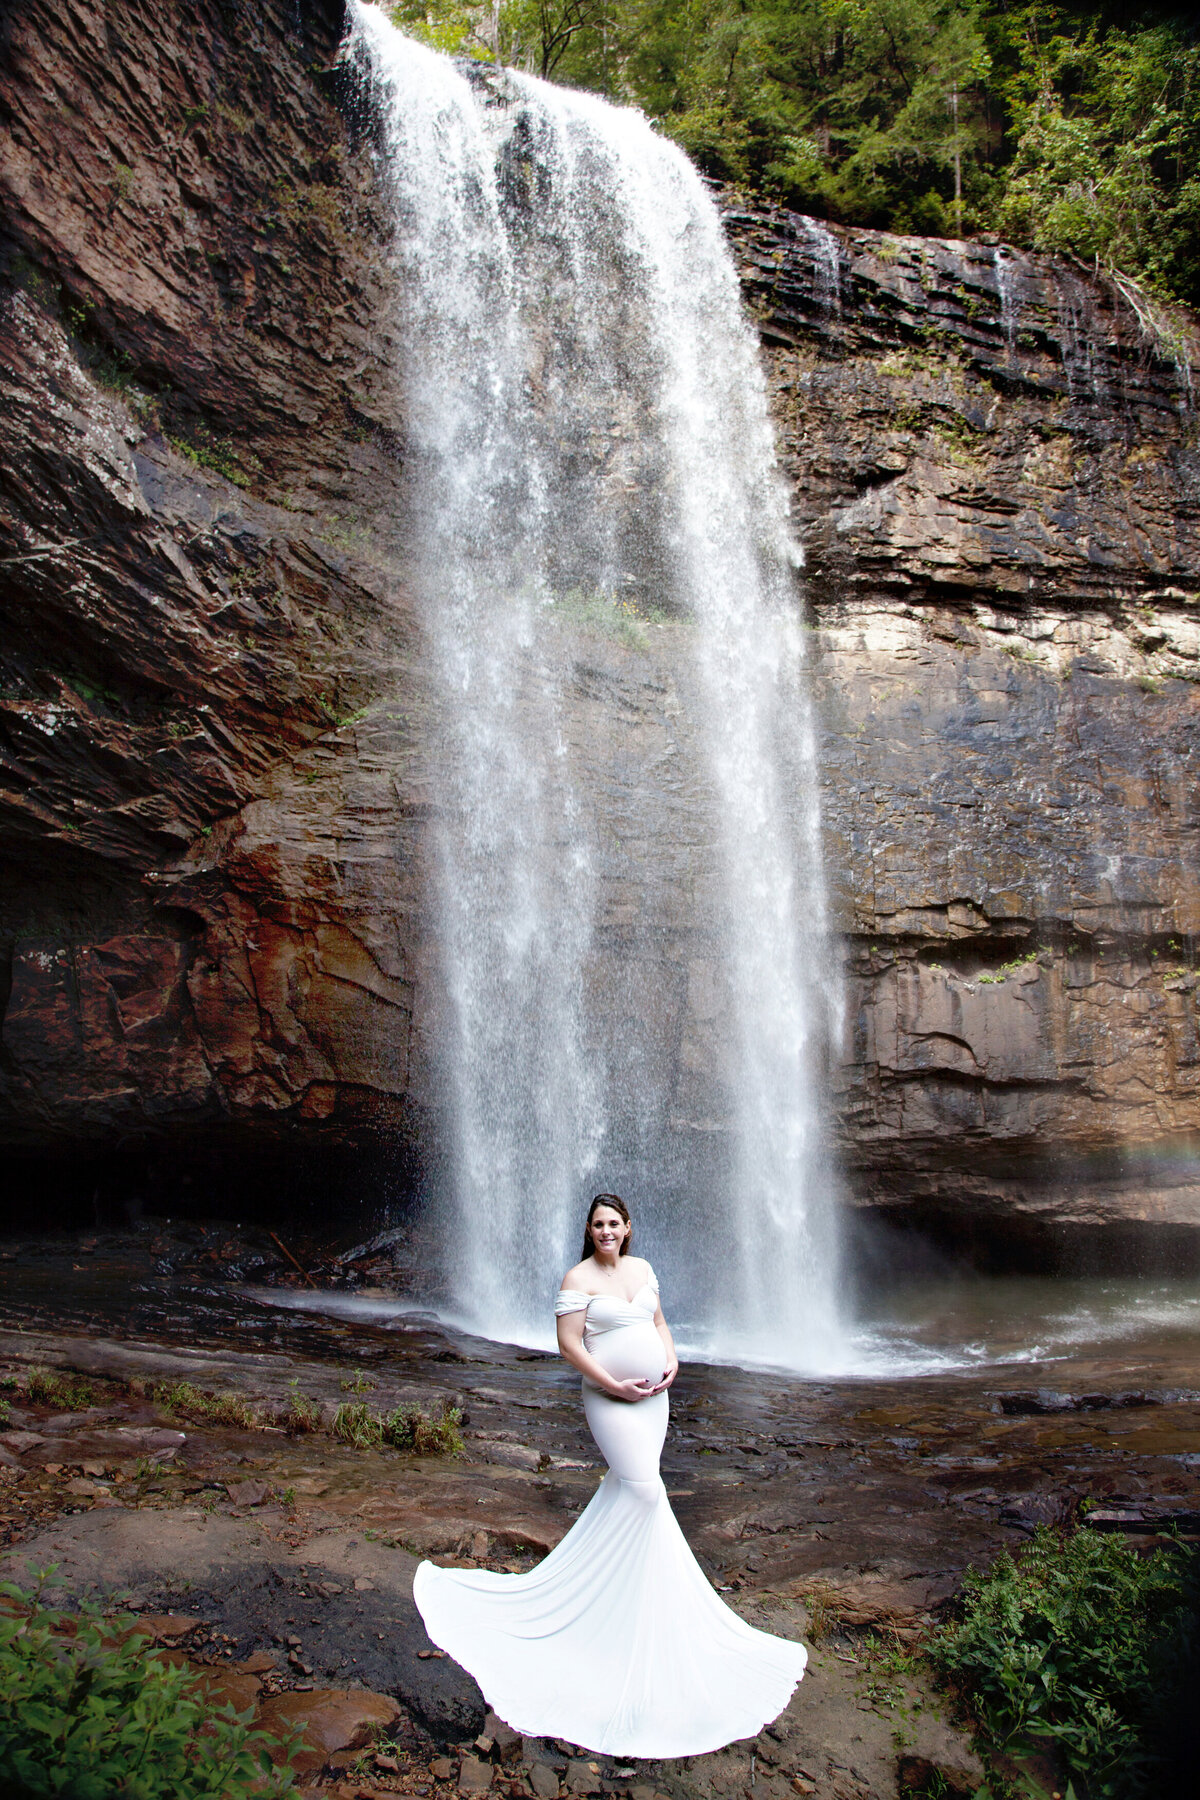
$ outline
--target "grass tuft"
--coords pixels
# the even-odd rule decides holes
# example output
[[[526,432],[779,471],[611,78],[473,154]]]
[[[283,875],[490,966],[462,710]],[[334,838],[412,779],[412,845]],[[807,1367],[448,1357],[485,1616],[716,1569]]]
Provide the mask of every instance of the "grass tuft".
[[[25,1391],[30,1403],[47,1405],[66,1412],[86,1410],[96,1404],[101,1396],[93,1383],[85,1378],[40,1367],[30,1368],[25,1383]]]
[[[255,1409],[245,1396],[234,1393],[216,1394],[200,1389],[186,1380],[157,1385],[152,1393],[155,1403],[174,1417],[204,1424],[230,1426],[252,1429],[260,1423]]]
[[[398,1407],[383,1419],[383,1441],[392,1447],[419,1455],[443,1455],[456,1456],[462,1453],[463,1443],[460,1429],[462,1416],[458,1408],[445,1404],[439,1413],[430,1415],[414,1407]]]
[[[361,1449],[374,1447],[382,1443],[382,1422],[379,1415],[372,1410],[365,1401],[339,1403],[332,1425],[333,1435],[353,1447]]]
[[[463,1450],[460,1409],[447,1405],[432,1416],[415,1407],[401,1406],[386,1414],[376,1413],[364,1400],[339,1404],[332,1426],[333,1434],[348,1445],[361,1449],[385,1446],[419,1455],[458,1455]]]
[[[289,1384],[290,1393],[282,1422],[289,1435],[301,1435],[318,1431],[321,1425],[321,1413],[319,1405],[301,1391],[298,1378],[293,1378]]]

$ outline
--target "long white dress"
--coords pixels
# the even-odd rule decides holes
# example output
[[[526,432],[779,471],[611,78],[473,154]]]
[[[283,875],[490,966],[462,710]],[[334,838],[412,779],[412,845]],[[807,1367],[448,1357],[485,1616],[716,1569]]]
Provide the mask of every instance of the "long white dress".
[[[750,1627],[720,1600],[696,1562],[672,1512],[658,1468],[670,1408],[667,1391],[634,1403],[615,1400],[584,1380],[583,1401],[589,1427],[609,1467],[597,1492],[570,1532],[536,1568],[524,1575],[442,1569],[423,1561],[416,1572],[413,1595],[432,1640],[472,1674],[497,1716],[523,1735],[558,1737],[597,1753],[656,1759],[702,1753],[754,1734],[783,1709],[806,1668],[805,1648]],[[555,1312],[586,1311],[584,1346],[617,1378],[661,1379],[664,1347],[654,1324],[658,1283],[651,1277],[632,1301],[562,1289]]]

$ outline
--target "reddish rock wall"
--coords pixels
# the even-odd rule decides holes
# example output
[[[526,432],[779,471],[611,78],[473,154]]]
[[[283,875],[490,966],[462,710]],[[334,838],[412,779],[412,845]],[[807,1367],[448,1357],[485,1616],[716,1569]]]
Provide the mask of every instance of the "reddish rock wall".
[[[409,754],[414,626],[387,545],[367,533],[381,507],[388,530],[398,456],[387,337],[376,285],[378,230],[368,159],[352,142],[353,96],[339,91],[340,5],[197,6],[172,15],[132,1],[120,6],[32,6],[7,18],[0,95],[5,136],[0,478],[4,628],[0,657],[0,931],[4,960],[0,1109],[6,1138],[33,1145],[181,1125],[368,1117],[410,1132],[411,888],[404,872],[413,816],[394,780]]]

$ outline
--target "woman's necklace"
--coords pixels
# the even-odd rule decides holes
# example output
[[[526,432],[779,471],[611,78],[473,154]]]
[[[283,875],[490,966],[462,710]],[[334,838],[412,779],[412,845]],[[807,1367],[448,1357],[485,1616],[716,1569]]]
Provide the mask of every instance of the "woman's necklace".
[[[602,1263],[593,1252],[592,1259],[597,1277],[605,1282],[609,1290],[628,1303],[634,1296],[625,1291],[626,1284],[620,1279],[621,1275],[620,1260],[611,1268]]]

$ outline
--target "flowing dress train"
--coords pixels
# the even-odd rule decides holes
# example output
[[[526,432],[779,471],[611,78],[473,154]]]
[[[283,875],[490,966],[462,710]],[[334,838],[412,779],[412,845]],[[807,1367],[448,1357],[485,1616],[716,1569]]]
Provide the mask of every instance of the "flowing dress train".
[[[423,1561],[415,1572],[414,1597],[432,1641],[472,1673],[497,1716],[523,1735],[558,1737],[597,1753],[658,1759],[697,1754],[755,1734],[785,1707],[806,1666],[804,1647],[752,1628],[722,1602],[695,1561],[672,1511],[658,1468],[670,1408],[667,1391],[635,1403],[615,1400],[584,1380],[583,1401],[589,1428],[609,1467],[596,1494],[568,1534],[534,1570],[522,1575],[443,1569]],[[652,1276],[632,1301],[560,1290],[555,1312],[586,1311],[585,1346],[616,1379],[662,1377],[663,1344],[653,1323],[658,1287]]]

